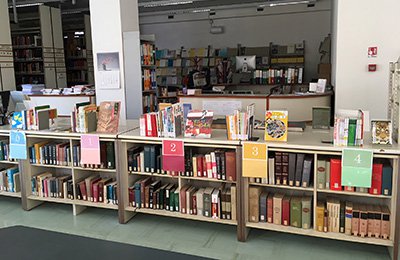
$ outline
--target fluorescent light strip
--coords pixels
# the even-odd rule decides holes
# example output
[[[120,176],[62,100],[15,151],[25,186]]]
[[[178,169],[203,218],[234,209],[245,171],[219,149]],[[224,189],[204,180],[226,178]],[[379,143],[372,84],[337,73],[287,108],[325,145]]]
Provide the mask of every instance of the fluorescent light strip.
[[[192,13],[202,13],[209,12],[212,10],[210,9],[199,9],[197,10],[193,10]]]
[[[31,3],[27,4],[21,4],[15,6],[18,8],[26,7],[39,6],[45,4],[43,3]],[[14,6],[9,6],[9,9],[12,9],[13,7]]]
[[[311,2],[308,0],[304,1],[293,1],[272,3],[270,3],[259,5],[259,7],[265,7],[269,6],[270,7],[282,6],[291,5],[304,4],[308,4]]]
[[[156,7],[169,6],[182,5],[189,4],[193,4],[193,1],[173,1],[175,2],[167,1],[158,1],[160,2],[144,3],[142,5],[138,5],[141,7],[148,8]]]

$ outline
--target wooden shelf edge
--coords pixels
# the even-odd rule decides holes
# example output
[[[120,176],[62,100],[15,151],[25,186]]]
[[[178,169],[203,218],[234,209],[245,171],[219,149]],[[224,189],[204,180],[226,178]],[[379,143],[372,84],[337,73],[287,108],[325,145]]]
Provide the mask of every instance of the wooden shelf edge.
[[[66,204],[70,204],[70,205],[74,204],[74,200],[67,199],[63,199],[47,197],[41,197],[33,195],[29,195],[31,196],[28,196],[28,199],[40,201],[47,202],[61,203]]]
[[[268,187],[282,189],[297,190],[302,191],[313,192],[314,190],[314,188],[313,187],[309,187],[307,188],[294,186],[282,185],[275,185],[259,183],[249,183],[249,185],[256,186]]]
[[[331,233],[319,232],[313,229],[305,229],[288,226],[278,225],[273,224],[269,223],[255,223],[247,222],[245,227],[274,231],[302,235],[329,239],[360,243],[377,245],[384,246],[393,247],[394,243],[390,240],[371,238],[366,237],[366,238],[359,237],[346,235],[341,233]]]
[[[13,197],[17,198],[21,198],[21,192],[12,192],[0,191],[0,196]]]
[[[74,200],[74,203],[72,204],[79,206],[83,206],[99,208],[109,209],[118,210],[118,205],[106,203],[96,202],[98,203],[94,202],[79,200]]]
[[[215,219],[197,215],[193,215],[183,214],[179,212],[173,212],[165,210],[155,210],[153,209],[141,208],[128,207],[124,210],[139,213],[149,214],[154,215],[170,217],[179,218],[183,219],[199,221],[217,223],[222,224],[233,225],[237,225],[237,222],[233,220]]]
[[[54,168],[67,169],[72,170],[73,167],[71,166],[64,166],[56,165],[40,164],[30,164],[31,166],[38,167]]]
[[[367,193],[354,192],[342,191],[328,190],[327,188],[326,190],[322,189],[317,189],[317,192],[320,193],[331,194],[340,195],[355,196],[368,198],[383,199],[392,199],[392,196],[378,195],[374,195]]]

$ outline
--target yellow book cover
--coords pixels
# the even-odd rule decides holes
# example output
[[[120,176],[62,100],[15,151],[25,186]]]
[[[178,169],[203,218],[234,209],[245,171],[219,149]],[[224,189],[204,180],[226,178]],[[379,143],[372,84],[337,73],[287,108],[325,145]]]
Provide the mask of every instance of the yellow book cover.
[[[287,140],[288,126],[288,111],[267,111],[266,113],[265,128],[265,141],[281,141],[286,142]]]

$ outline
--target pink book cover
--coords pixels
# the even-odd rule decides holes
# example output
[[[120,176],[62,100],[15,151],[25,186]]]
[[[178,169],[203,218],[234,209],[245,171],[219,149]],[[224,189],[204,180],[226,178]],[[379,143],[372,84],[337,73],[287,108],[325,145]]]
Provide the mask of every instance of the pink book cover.
[[[111,102],[101,102],[99,108],[98,118],[97,125],[97,132],[106,133],[114,133],[118,132],[119,121],[120,113],[120,109],[121,103],[119,102],[113,102],[109,101]]]
[[[100,153],[100,143],[99,136],[97,135],[93,135],[87,134],[89,135],[84,134],[86,135],[81,135],[81,163],[84,164],[94,164],[96,165],[101,164]]]
[[[163,161],[162,159],[163,165],[163,170],[165,171],[178,172],[185,172],[185,167],[184,146],[183,141],[173,140],[163,140],[162,151]]]

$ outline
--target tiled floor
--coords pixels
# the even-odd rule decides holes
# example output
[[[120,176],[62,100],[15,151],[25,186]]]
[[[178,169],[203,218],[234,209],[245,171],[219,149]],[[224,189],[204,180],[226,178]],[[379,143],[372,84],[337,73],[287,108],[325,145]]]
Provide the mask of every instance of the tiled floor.
[[[53,204],[44,204],[28,212],[22,210],[19,199],[9,198],[0,198],[0,227],[4,227],[16,225],[21,225],[108,240],[144,246],[221,259],[262,259],[325,260],[386,260],[390,258],[385,247],[373,246],[300,236],[271,232],[252,230],[246,243],[236,241],[236,228],[232,226],[221,225],[146,215],[136,215],[128,224],[122,225],[118,223],[117,211],[98,209],[89,209],[77,216],[72,216],[72,207],[67,205]]]

